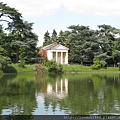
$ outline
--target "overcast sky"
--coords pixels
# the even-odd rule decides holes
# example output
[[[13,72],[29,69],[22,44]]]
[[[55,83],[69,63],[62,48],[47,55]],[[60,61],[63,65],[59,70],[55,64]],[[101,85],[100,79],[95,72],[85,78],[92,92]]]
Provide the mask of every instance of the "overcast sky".
[[[120,0],[0,0],[0,2],[8,3],[7,4],[8,6],[13,7],[21,13],[22,13],[23,19],[29,22],[34,22],[33,29],[35,33],[39,36],[39,40],[38,45],[39,46],[43,44],[43,39],[44,33],[48,30],[51,34],[54,28],[56,30],[58,34],[60,30],[67,30],[67,26],[68,27],[71,25],[78,25],[90,26],[91,29],[97,29],[97,25],[106,24],[120,29]]]

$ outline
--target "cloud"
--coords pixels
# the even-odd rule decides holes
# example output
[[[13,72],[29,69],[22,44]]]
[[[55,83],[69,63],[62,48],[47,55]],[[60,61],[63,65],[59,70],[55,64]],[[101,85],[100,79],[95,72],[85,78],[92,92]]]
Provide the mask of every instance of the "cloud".
[[[100,15],[109,16],[120,16],[120,9],[119,4],[120,6],[120,0],[4,0],[4,3],[6,3],[10,6],[15,8],[20,11],[19,12],[23,14],[23,16],[36,16],[51,15],[55,13],[60,7],[62,5],[67,9],[70,11],[84,14],[97,15],[102,16]]]
[[[16,8],[20,13],[22,13],[23,16],[34,16],[49,15],[54,14],[59,8],[61,5],[61,0],[3,0],[5,1],[3,2],[8,4],[8,6]]]
[[[93,15],[99,15],[102,16],[100,15],[104,16],[103,15],[107,16],[105,15],[110,16],[119,16],[120,14],[120,9],[119,4],[120,6],[120,0],[63,0],[63,3],[66,8],[71,11],[73,11],[79,13],[83,13]]]

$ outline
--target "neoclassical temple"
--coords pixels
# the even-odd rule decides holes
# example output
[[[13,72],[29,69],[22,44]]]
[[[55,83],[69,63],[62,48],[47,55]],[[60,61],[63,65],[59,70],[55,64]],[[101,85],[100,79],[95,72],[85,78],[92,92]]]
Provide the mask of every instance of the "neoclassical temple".
[[[57,62],[56,63],[64,64],[68,64],[68,50],[70,50],[66,47],[60,44],[54,43],[49,45],[48,45],[41,48],[39,52],[43,57],[43,59],[53,60]]]

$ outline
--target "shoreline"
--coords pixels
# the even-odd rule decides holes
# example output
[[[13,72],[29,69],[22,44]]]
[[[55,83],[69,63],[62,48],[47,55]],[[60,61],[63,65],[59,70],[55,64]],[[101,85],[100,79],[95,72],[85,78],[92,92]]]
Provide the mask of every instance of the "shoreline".
[[[111,72],[111,71],[110,72],[108,71],[108,72],[63,72],[63,73],[60,73],[60,74],[120,74],[120,71],[117,72],[117,71],[116,72]],[[17,75],[17,74],[36,74],[36,72],[18,72],[18,73],[3,73],[1,75]],[[48,74],[51,74],[51,73],[48,73]],[[59,73],[58,74],[59,74]]]
[[[11,75],[24,74],[36,74],[36,72],[19,72],[17,73],[3,73],[0,75]]]

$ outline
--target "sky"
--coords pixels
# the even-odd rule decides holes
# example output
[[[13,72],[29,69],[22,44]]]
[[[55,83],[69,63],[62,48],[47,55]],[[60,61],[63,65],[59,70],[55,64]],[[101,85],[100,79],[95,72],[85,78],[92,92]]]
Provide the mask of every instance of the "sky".
[[[43,44],[44,39],[43,38],[46,31],[48,30],[50,34],[50,36],[54,28],[58,34],[60,30],[66,31],[65,30],[71,25],[81,25],[88,26],[92,29],[97,29],[97,26],[103,24],[110,25],[119,29],[120,29],[120,0],[0,0],[0,2],[6,3],[8,6],[13,7],[21,13],[23,17],[23,19],[29,22],[33,22],[34,23],[33,28],[33,32],[34,32],[39,36],[39,40],[37,46],[42,46]]]

